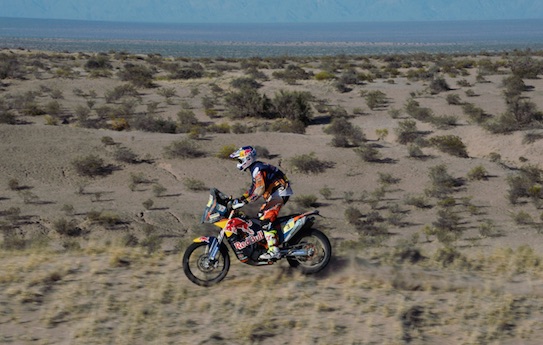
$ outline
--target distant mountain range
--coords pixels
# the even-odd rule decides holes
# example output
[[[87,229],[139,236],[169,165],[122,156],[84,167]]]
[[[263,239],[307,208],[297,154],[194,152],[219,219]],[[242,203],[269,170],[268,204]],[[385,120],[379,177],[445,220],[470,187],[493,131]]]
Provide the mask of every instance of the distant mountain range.
[[[467,20],[524,19],[543,19],[543,1],[539,0],[359,0],[77,0],[0,0],[0,17],[42,18],[115,21],[144,22],[201,23],[227,23],[313,22],[341,22]]]

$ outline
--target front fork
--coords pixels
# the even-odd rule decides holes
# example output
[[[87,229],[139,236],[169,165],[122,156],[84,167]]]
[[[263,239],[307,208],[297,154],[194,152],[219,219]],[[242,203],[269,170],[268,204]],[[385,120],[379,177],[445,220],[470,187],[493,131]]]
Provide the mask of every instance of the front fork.
[[[223,240],[224,236],[224,232],[222,231],[221,231],[218,237],[208,236],[210,237],[200,237],[194,240],[194,242],[205,242],[207,243],[208,259],[210,262],[215,262],[220,249],[220,246]]]

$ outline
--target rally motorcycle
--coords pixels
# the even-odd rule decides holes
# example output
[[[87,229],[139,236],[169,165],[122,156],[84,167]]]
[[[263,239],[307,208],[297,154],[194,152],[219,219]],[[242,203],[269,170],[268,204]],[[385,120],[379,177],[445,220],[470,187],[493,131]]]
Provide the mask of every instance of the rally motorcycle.
[[[260,220],[247,217],[240,210],[233,207],[233,199],[212,187],[202,218],[202,223],[209,223],[213,224],[221,229],[217,236],[202,236],[194,239],[192,244],[186,249],[183,259],[183,268],[186,275],[193,283],[202,286],[211,286],[220,282],[225,278],[230,267],[229,249],[233,252],[241,262],[256,266],[273,264],[279,260],[286,259],[291,267],[299,268],[303,274],[317,273],[326,267],[331,257],[331,245],[329,239],[320,231],[312,228],[315,218],[319,214],[319,210],[279,217],[273,224],[273,229],[277,230],[279,242],[280,259],[259,259],[260,255],[268,251],[268,247]]]

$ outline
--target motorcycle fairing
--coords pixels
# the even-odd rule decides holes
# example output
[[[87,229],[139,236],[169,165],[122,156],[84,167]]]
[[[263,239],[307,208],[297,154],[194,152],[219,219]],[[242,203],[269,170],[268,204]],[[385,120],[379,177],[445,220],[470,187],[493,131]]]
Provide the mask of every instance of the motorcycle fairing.
[[[283,235],[284,237],[283,241],[288,242],[305,224],[308,219],[308,216],[313,215],[317,215],[320,213],[316,210],[304,213],[294,217],[290,219],[286,222],[282,228]]]

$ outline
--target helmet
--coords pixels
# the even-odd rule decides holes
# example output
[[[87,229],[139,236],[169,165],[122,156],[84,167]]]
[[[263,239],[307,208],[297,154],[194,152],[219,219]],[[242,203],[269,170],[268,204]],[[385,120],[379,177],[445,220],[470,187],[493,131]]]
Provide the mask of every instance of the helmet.
[[[230,153],[230,158],[237,159],[239,163],[237,164],[237,168],[240,170],[244,170],[248,168],[249,166],[255,162],[257,157],[257,153],[255,149],[253,147],[249,146],[245,146],[240,148],[231,154]]]

